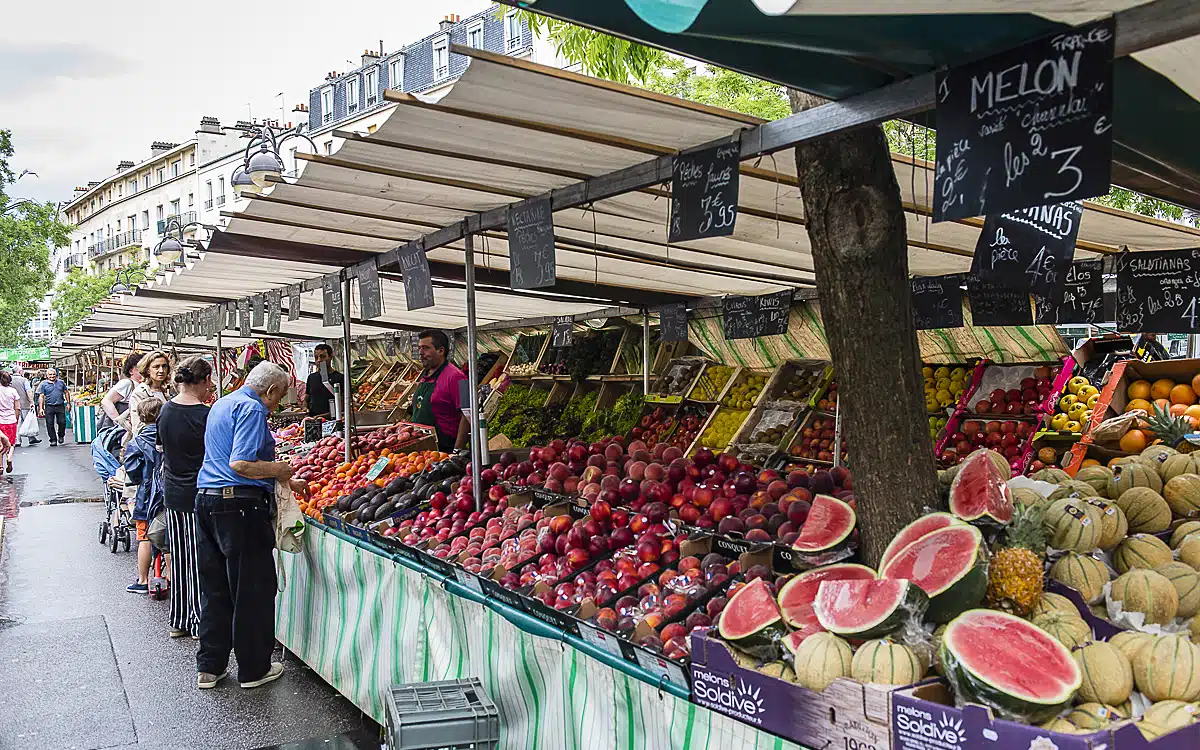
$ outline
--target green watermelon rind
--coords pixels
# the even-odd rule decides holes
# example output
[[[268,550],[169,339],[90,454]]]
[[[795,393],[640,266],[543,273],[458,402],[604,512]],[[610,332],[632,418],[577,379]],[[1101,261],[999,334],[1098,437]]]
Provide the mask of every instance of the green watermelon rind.
[[[827,631],[849,639],[874,639],[893,633],[911,619],[920,620],[929,605],[929,598],[921,588],[910,581],[902,580],[902,589],[899,597],[890,610],[872,622],[860,623],[852,628],[848,628],[833,621],[832,613],[823,613],[819,606],[820,594],[814,602],[814,608],[819,624]],[[824,588],[824,581],[820,588]]]
[[[947,623],[966,611],[976,606],[982,601],[987,589],[987,558],[982,533],[976,528],[968,524],[960,524],[956,526],[948,526],[921,537],[917,542],[934,534],[943,533],[948,529],[968,528],[972,530],[976,543],[972,564],[966,567],[960,575],[938,591],[932,592],[926,591],[930,601],[926,614],[926,619],[938,624]],[[888,579],[888,568],[882,568],[878,576],[882,579]]]
[[[789,590],[802,583],[819,573],[823,576],[834,569],[852,569],[859,571],[869,572],[872,578],[876,578],[876,572],[868,566],[855,563],[838,563],[811,569],[793,577],[784,584],[780,589],[776,599],[783,617],[786,624],[793,628],[800,628],[807,624],[792,619],[787,609],[783,604],[787,597]]]
[[[983,676],[965,666],[953,649],[951,636],[956,624],[961,622],[974,611],[1005,617],[1017,624],[1034,629],[1050,643],[1063,651],[1067,662],[1074,664],[1069,650],[1028,621],[1018,617],[994,610],[971,610],[962,614],[947,626],[939,650],[939,654],[945,675],[957,694],[965,700],[986,706],[998,711],[1002,718],[1040,724],[1058,714],[1071,703],[1081,682],[1081,676],[1076,668],[1076,683],[1074,687],[1065,686],[1061,694],[1045,699],[1014,695],[991,683]]]
[[[926,534],[904,541],[904,536],[909,530],[924,522],[928,522],[932,518],[943,518],[949,521],[946,525],[925,533],[930,533],[954,525],[964,523],[961,519],[951,513],[945,512],[934,512],[922,516],[903,527],[893,538],[881,557],[878,568],[882,570],[890,560],[911,544],[923,537]]]
[[[819,547],[809,546],[801,546],[800,541],[805,529],[801,528],[800,536],[792,544],[793,548],[801,552],[808,553],[820,552],[834,548],[843,543],[853,533],[857,520],[855,510],[847,503],[829,495],[818,494],[814,499],[813,504],[814,509],[818,500],[823,502],[828,501],[834,503],[844,509],[849,517],[849,522],[840,535],[832,538]],[[812,518],[812,511],[810,507],[809,518]]]
[[[749,654],[763,660],[777,659],[781,651],[781,641],[789,632],[777,605],[774,608],[775,614],[774,618],[761,624],[754,630],[740,635],[727,632],[725,613],[736,609],[738,597],[753,586],[767,587],[764,579],[756,579],[742,588],[731,597],[727,603],[721,617],[718,621],[718,633],[722,639]],[[775,605],[774,597],[767,591],[767,598]]]
[[[987,522],[1002,524],[1006,524],[1010,522],[1013,514],[1012,507],[1014,503],[1006,478],[1001,478],[1002,492],[1008,496],[1010,510],[1007,518],[998,518],[990,512],[990,508],[984,507],[982,511],[974,515],[956,510],[955,505],[956,491],[965,473],[960,469],[951,483],[948,494],[950,512],[961,520],[968,523]],[[996,468],[990,457],[980,450],[967,457],[971,460],[978,461],[987,460],[992,467]],[[960,466],[965,468],[968,461],[964,461]],[[975,453],[982,454],[973,459]]]

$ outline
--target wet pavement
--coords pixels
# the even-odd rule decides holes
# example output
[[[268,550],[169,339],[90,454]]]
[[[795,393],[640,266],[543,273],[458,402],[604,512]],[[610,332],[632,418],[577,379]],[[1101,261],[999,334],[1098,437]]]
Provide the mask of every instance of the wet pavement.
[[[195,641],[168,638],[168,603],[126,593],[124,587],[135,579],[135,553],[112,553],[98,543],[98,526],[104,515],[104,503],[94,501],[103,489],[92,466],[89,446],[65,445],[51,448],[46,444],[18,449],[14,474],[0,480],[0,516],[4,516],[0,555],[0,749],[47,750],[261,748],[291,743],[286,747],[377,747],[378,727],[295,658],[285,658],[285,677],[263,688],[245,691],[229,678],[214,690],[198,691],[195,682]]]

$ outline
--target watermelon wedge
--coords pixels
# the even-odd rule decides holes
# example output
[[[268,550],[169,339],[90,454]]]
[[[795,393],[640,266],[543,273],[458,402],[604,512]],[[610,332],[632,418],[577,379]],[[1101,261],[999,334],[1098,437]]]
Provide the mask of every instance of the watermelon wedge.
[[[793,543],[794,548],[803,552],[819,552],[836,547],[848,538],[854,529],[856,521],[855,512],[848,504],[830,496],[818,494],[814,497],[810,510],[799,535]]]
[[[785,622],[791,627],[798,628],[817,622],[816,614],[811,607],[821,582],[825,580],[873,580],[876,576],[874,570],[863,565],[847,563],[840,563],[813,569],[800,574],[787,581],[779,592],[777,600]]]
[[[986,449],[973,451],[963,462],[950,487],[949,500],[950,511],[960,519],[970,522],[980,521],[1005,524],[1012,520],[1014,508],[1012,494],[1008,484],[1010,477],[1001,471]]]
[[[826,580],[821,582],[813,607],[819,623],[825,630],[850,639],[868,639],[881,637],[897,630],[909,619],[920,620],[929,604],[929,598],[918,586],[907,580]]]
[[[900,551],[924,535],[945,527],[961,523],[960,519],[951,513],[935,512],[921,517],[906,526],[898,532],[886,549],[880,561],[879,568],[882,569]]]
[[[987,590],[986,551],[981,532],[973,526],[966,524],[956,524],[926,534],[897,553],[880,572],[880,578],[892,580],[905,579],[917,584],[930,598],[927,618],[937,623],[948,622],[963,612],[978,605]]]
[[[806,638],[817,633],[825,631],[815,619],[811,623],[789,633],[784,637],[783,642],[784,647],[790,656],[794,656],[797,650]]]
[[[1026,722],[1041,722],[1055,715],[1070,702],[1081,684],[1081,673],[1069,650],[1040,628],[1016,616],[993,610],[977,609],[966,612],[947,625],[939,652],[947,677],[961,698],[995,708],[1002,718]]]
[[[721,638],[737,648],[764,661],[776,660],[780,654],[780,641],[788,632],[774,597],[767,587],[765,579],[759,578],[740,588],[730,599],[721,614],[718,625],[718,631]]]

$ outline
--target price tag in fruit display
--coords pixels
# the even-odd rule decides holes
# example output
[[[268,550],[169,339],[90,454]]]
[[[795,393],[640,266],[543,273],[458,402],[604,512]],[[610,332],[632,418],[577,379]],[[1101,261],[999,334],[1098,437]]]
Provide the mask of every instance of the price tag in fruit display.
[[[679,664],[660,656],[651,653],[641,648],[635,648],[634,652],[637,662],[644,670],[660,677],[665,676],[668,681],[686,687],[688,684],[682,668]]]
[[[587,643],[618,658],[624,658],[618,637],[612,634],[604,632],[586,622],[580,621],[580,636]]]
[[[378,459],[367,472],[366,477],[367,481],[373,481],[379,477],[388,467],[390,462],[390,457],[385,456]]]
[[[910,295],[915,325],[918,330],[958,328],[963,326],[963,319],[961,285],[963,278],[960,273],[942,276],[918,277],[910,278]]]
[[[551,346],[555,348],[562,348],[571,346],[573,342],[573,320],[571,316],[559,316],[554,319],[551,331]]]
[[[1056,294],[1048,296],[1035,295],[1035,321],[1039,324],[1092,324],[1112,319],[1105,315],[1102,267],[1102,260],[1076,261],[1068,268],[1065,281]]]
[[[726,340],[753,338],[769,335],[780,335],[787,332],[794,290],[788,289],[777,293],[755,296],[725,296],[722,302],[724,336]]]
[[[463,569],[455,568],[454,571],[457,581],[466,588],[467,588],[482,596],[484,593],[478,577]]]
[[[676,154],[673,164],[671,187],[671,217],[667,242],[679,242],[715,236],[733,235],[737,214],[740,180],[739,168],[740,156],[740,141],[736,136],[731,143]]]
[[[969,277],[967,282],[973,325],[978,326],[1008,326],[1031,325],[1033,321],[1032,309],[1029,292],[1025,290],[1016,290],[1000,287]]]
[[[1057,201],[1084,199],[1109,192],[1112,152],[1113,65],[1115,22],[1110,17],[1067,29],[937,75],[935,97],[937,134],[933,216],[935,222],[1007,212]]]
[[[1004,214],[987,216],[975,249],[971,272],[974,277],[1008,288],[1030,291],[1039,295],[1056,295],[1063,285],[1074,254],[1076,237],[1082,215],[1082,205],[1078,200],[1065,203],[1022,209]]]
[[[1117,259],[1116,318],[1118,329],[1125,332],[1188,333],[1200,333],[1200,306],[1197,301],[1200,296],[1200,249],[1154,252],[1126,252]]]

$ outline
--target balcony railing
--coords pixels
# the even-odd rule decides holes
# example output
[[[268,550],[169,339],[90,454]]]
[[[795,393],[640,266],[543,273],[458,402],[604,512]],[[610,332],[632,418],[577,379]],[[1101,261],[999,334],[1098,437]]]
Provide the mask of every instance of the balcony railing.
[[[217,206],[223,206],[225,203],[225,195],[218,195],[215,200]]]
[[[140,245],[143,233],[139,230],[132,230],[116,234],[87,247],[87,258],[93,259],[134,246]]]
[[[204,202],[204,210],[211,210],[213,207],[213,203],[214,203],[213,199],[209,199]]]
[[[164,219],[157,222],[157,233],[161,236],[166,230],[167,224],[177,218],[181,226],[197,220],[197,214],[194,210],[177,215],[173,215],[169,216]]]

